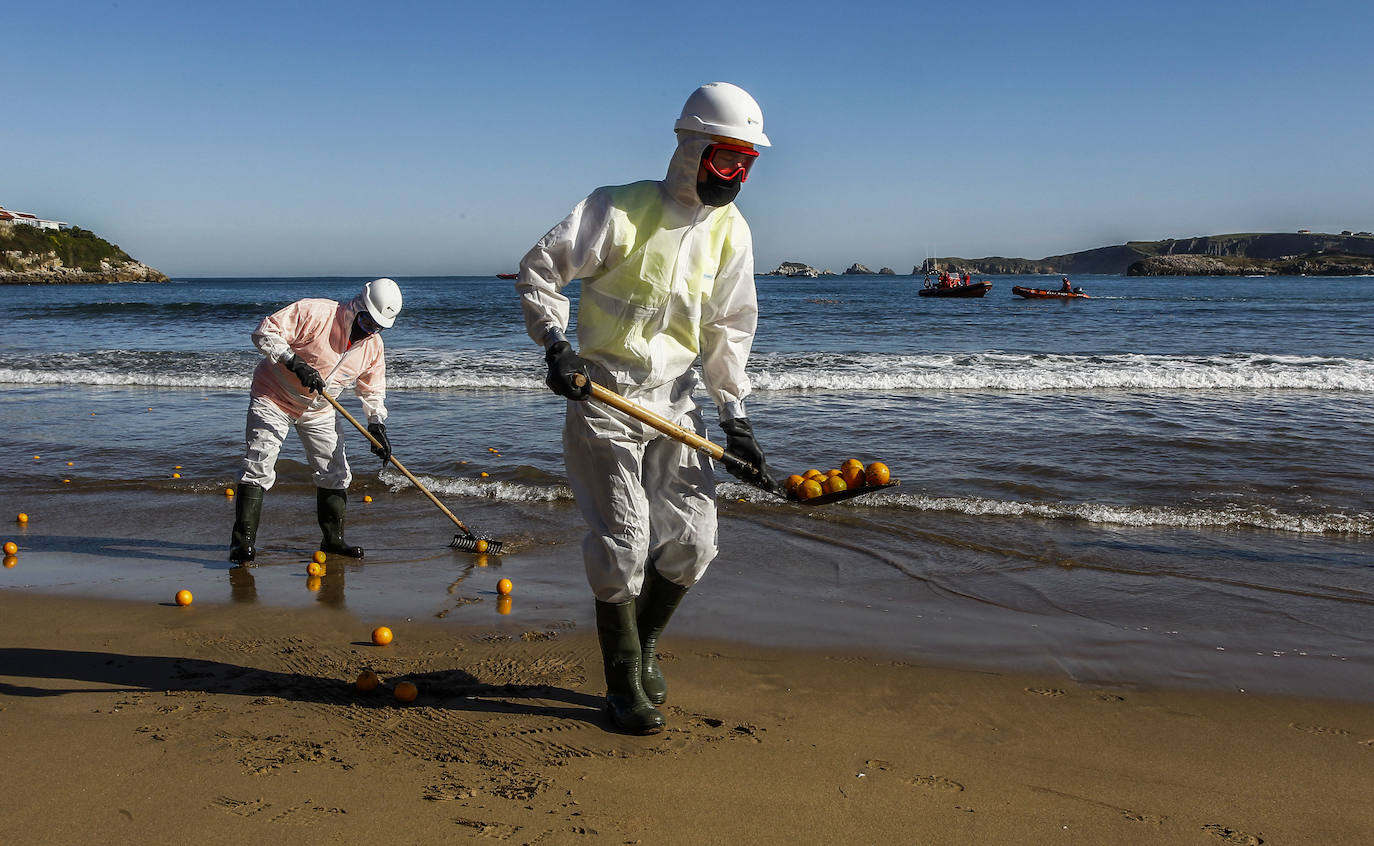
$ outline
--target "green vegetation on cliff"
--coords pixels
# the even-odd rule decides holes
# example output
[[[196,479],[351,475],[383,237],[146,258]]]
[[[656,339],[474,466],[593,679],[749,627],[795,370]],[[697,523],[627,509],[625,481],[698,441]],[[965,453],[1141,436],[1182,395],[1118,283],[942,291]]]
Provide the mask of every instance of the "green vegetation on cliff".
[[[39,256],[53,252],[65,267],[99,272],[102,260],[112,264],[133,261],[120,247],[101,238],[90,231],[76,227],[58,231],[23,224],[0,227],[0,270],[24,272],[29,266],[22,256]],[[12,252],[19,252],[21,256],[13,256]]]

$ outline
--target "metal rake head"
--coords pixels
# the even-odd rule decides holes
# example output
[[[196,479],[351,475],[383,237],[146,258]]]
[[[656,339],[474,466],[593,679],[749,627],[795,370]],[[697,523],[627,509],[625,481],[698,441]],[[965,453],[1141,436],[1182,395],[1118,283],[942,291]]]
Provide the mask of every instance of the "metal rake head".
[[[455,534],[448,547],[467,552],[493,554],[501,554],[503,547],[503,542],[475,536],[471,534]]]

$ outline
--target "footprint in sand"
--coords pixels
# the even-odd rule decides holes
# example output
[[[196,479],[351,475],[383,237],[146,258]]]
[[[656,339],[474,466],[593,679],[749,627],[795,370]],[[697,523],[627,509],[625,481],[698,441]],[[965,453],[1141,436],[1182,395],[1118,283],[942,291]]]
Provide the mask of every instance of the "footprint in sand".
[[[1026,691],[1033,694],[1048,697],[1061,697],[1066,695],[1066,690],[1055,688],[1032,687],[1034,688],[1026,688]]]
[[[1261,836],[1253,835],[1218,824],[1209,824],[1202,827],[1203,831],[1219,839],[1224,843],[1240,846],[1261,846],[1264,842]]]
[[[1290,728],[1307,733],[1319,735],[1338,736],[1345,737],[1351,734],[1348,730],[1337,728],[1305,723],[1290,722]]]
[[[922,775],[902,779],[903,783],[916,787],[929,790],[948,792],[961,792],[965,789],[962,784],[944,777],[931,775]]]

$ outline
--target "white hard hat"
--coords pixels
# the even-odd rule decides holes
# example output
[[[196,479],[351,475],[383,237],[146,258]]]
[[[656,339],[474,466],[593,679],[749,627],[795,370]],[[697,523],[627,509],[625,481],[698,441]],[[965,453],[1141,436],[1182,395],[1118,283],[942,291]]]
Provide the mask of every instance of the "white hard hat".
[[[402,295],[396,282],[389,278],[379,278],[366,284],[362,294],[363,301],[370,315],[381,328],[388,328],[392,326],[402,307]]]
[[[701,86],[689,97],[675,126],[675,130],[685,130],[711,135],[724,136],[767,148],[771,144],[763,131],[763,115],[758,103],[742,88],[726,82],[713,82]]]

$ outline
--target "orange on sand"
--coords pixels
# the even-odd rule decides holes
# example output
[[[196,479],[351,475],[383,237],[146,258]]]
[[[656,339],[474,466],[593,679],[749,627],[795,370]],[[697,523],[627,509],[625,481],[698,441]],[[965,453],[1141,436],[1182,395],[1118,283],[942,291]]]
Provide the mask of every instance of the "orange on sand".
[[[403,703],[409,703],[414,701],[418,694],[418,689],[414,683],[408,681],[404,681],[397,684],[394,690],[394,695],[397,700]]]
[[[16,543],[12,541],[4,542],[3,550],[6,555],[15,555],[18,551],[18,547]]]
[[[179,606],[187,606],[191,604],[193,600],[193,595],[189,590],[183,589],[177,592],[174,597],[175,603]]]
[[[798,474],[791,474],[785,481],[784,486],[787,493],[795,493],[796,489],[804,480],[802,476]]]
[[[383,646],[390,644],[393,639],[393,634],[389,627],[381,626],[373,630],[371,638],[374,645]]]
[[[890,473],[888,468],[883,462],[873,462],[867,466],[866,473],[866,481],[867,485],[874,486],[887,484],[890,479]]]
[[[359,675],[356,680],[355,685],[358,690],[362,692],[370,692],[376,689],[381,684],[381,680],[377,673],[370,670],[366,670]]]
[[[816,478],[810,478],[805,480],[802,484],[798,486],[797,493],[798,499],[803,500],[808,500],[819,496],[824,492],[821,484]]]
[[[321,550],[314,551],[312,558],[313,562],[322,565],[326,564],[327,557],[325,552]]]
[[[828,478],[822,487],[827,494],[836,493],[847,490],[847,486],[841,475],[836,475]]]
[[[21,512],[17,516],[17,522],[23,524],[28,522],[29,518],[26,513]]]
[[[498,593],[504,596],[510,595],[513,590],[513,585],[510,579],[503,578],[498,581],[497,587]]]
[[[324,565],[316,561],[311,561],[307,566],[307,574],[311,577],[319,577],[325,575],[326,569]]]
[[[865,482],[865,469],[862,464],[855,465],[850,465],[843,467],[840,476],[844,481],[848,488],[862,487]]]

